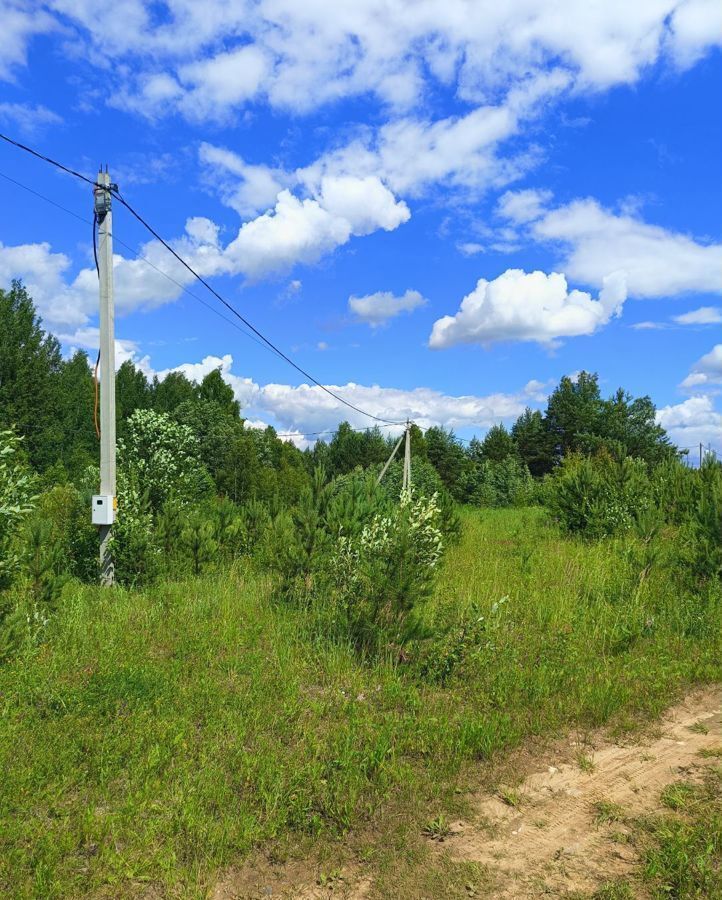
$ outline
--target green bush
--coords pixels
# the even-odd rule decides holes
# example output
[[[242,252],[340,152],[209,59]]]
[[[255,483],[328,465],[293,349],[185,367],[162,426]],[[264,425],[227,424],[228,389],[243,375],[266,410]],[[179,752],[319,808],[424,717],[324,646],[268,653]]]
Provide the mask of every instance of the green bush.
[[[422,603],[431,593],[437,566],[443,554],[444,544],[436,496],[414,498],[407,492],[387,513],[375,515],[356,536],[339,535],[331,560],[327,589],[333,597],[333,606],[341,611],[346,620],[352,642],[364,650],[377,650],[400,647],[425,633],[419,614]]]
[[[590,537],[602,537],[631,530],[638,519],[654,502],[645,462],[627,457],[618,461],[605,454],[590,457],[571,453],[545,484],[545,502],[561,526],[568,531]]]
[[[685,561],[689,566],[688,572],[696,582],[722,578],[722,466],[715,462],[704,466],[698,473],[698,499],[691,511],[685,532],[687,539],[687,557]]]
[[[18,544],[18,535],[24,520],[32,510],[36,501],[34,477],[22,458],[20,450],[21,446],[20,440],[11,430],[0,431],[0,591],[7,589],[17,577],[22,563],[22,551]]]
[[[528,505],[534,488],[534,483],[527,466],[515,456],[507,456],[499,460],[483,459],[478,461],[463,476],[463,500],[472,505],[484,507],[504,507]]]

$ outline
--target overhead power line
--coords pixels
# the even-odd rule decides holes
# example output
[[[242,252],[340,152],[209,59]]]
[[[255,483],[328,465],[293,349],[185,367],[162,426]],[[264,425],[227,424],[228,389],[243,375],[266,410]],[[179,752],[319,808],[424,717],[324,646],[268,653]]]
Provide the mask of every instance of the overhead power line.
[[[356,412],[376,421],[391,425],[403,425],[403,422],[395,422],[373,414],[350,402],[326,386],[298,364],[260,331],[214,288],[165,240],[129,202],[125,200],[116,188],[111,185],[110,189],[112,194],[149,233],[164,246],[185,269],[208,290],[237,318],[259,338],[265,345],[302,375],[337,401]],[[97,182],[63,164],[0,132],[0,139],[44,162],[92,186],[98,186]]]
[[[125,248],[135,259],[143,262],[163,277],[174,284],[183,292],[201,304],[232,327],[267,351],[272,352],[268,347],[247,331],[237,322],[226,316],[214,306],[192,291],[185,285],[156,265],[149,259],[115,234],[112,234],[114,242]],[[0,176],[15,185],[64,212],[68,215],[87,225],[93,224],[93,220],[82,216],[55,201],[38,191],[0,171]]]
[[[116,235],[112,234],[114,242],[124,247],[135,259],[143,262],[162,276],[174,284],[186,294],[204,306],[211,312],[268,352],[272,352],[269,348],[235,321],[226,316],[220,311],[156,265],[141,253]],[[98,267],[95,243],[95,222],[91,219],[84,217],[60,204],[38,191],[0,171],[0,176],[13,184],[55,207],[84,224],[93,226],[94,256],[96,271]],[[337,433],[337,428],[318,431],[299,431],[276,434],[280,438],[309,437],[323,436]],[[403,423],[389,423],[372,426],[378,428],[403,427]],[[355,433],[363,433],[369,428],[350,428]]]

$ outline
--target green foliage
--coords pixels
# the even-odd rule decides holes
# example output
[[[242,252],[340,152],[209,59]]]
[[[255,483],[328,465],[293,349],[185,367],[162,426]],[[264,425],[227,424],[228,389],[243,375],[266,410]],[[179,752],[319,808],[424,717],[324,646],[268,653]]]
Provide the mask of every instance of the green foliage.
[[[511,457],[516,455],[516,449],[513,437],[502,424],[498,424],[491,427],[481,443],[480,452],[482,459],[497,463],[502,462]]]
[[[181,532],[181,546],[191,563],[192,573],[196,576],[200,575],[209,565],[218,560],[219,547],[213,522],[203,518],[200,514],[196,513],[189,520]]]
[[[526,466],[515,455],[509,455],[498,461],[483,458],[466,471],[462,483],[464,501],[473,505],[498,507],[528,505],[533,487],[532,478]]]
[[[125,438],[119,442],[118,452],[119,474],[119,519],[133,502],[137,504],[136,496],[142,495],[153,512],[157,512],[171,499],[181,503],[201,500],[212,492],[212,486],[208,474],[201,462],[198,439],[190,427],[176,423],[167,415],[149,410],[136,410],[128,419]]]
[[[242,865],[251,851],[300,854],[309,838],[324,859],[338,860],[339,847],[357,834],[378,833],[378,842],[364,844],[371,869],[380,853],[392,871],[380,895],[398,896],[398,860],[407,855],[418,866],[418,849],[403,842],[442,813],[454,822],[470,768],[483,773],[490,758],[495,770],[522,741],[584,730],[605,723],[626,728],[658,715],[687,686],[722,679],[722,603],[719,598],[699,611],[708,625],[691,634],[684,626],[679,590],[668,569],[656,565],[642,584],[627,547],[640,541],[633,530],[603,543],[571,540],[550,525],[544,511],[524,509],[464,509],[461,542],[447,548],[432,594],[417,611],[430,639],[407,643],[401,653],[360,656],[348,641],[336,640],[327,608],[278,602],[275,581],[242,560],[229,570],[137,591],[67,585],[44,639],[0,666],[0,819],[0,894],[15,898],[106,896],[129,898],[150,890],[160,895],[199,898],[215,890],[219,871]],[[669,896],[716,896],[716,808],[711,798],[672,814],[685,824],[685,834],[673,834],[648,876],[650,887]],[[407,896],[445,896],[450,893],[440,880],[433,890],[409,890]],[[646,866],[649,852],[662,846],[656,832],[639,845]]]
[[[703,466],[698,473],[698,497],[690,515],[686,531],[689,544],[685,562],[689,563],[688,574],[698,581],[713,579],[719,581],[722,577],[722,464],[711,462]]]
[[[53,540],[53,524],[46,519],[35,518],[30,521],[27,538],[25,542],[26,556],[24,567],[27,580],[27,590],[35,611],[40,612],[45,620],[55,611],[61,592],[69,577],[67,573],[67,561],[63,554],[61,545]]]
[[[32,510],[36,500],[35,489],[35,480],[29,468],[25,463],[20,452],[21,442],[11,430],[0,431],[0,592],[8,588],[16,578],[20,568],[22,557],[22,552],[17,540],[19,531],[24,520]]]
[[[652,503],[651,485],[644,462],[626,457],[619,462],[604,454],[593,458],[576,454],[568,455],[547,483],[545,493],[548,507],[565,530],[591,537],[602,537],[631,530],[639,518]]]
[[[461,499],[461,482],[463,474],[468,465],[467,457],[464,451],[455,438],[453,431],[448,431],[444,428],[432,427],[427,430],[425,438],[427,458],[437,471],[445,487],[457,501]]]
[[[330,563],[331,581],[324,587],[332,593],[334,606],[341,611],[348,624],[350,638],[358,646],[366,650],[378,651],[392,647],[401,647],[423,633],[418,609],[431,593],[437,566],[442,557],[444,546],[436,497],[412,499],[410,493],[405,493],[399,502],[383,514],[377,514],[366,524],[358,535],[339,534]]]
[[[553,438],[547,426],[547,422],[541,412],[527,407],[523,414],[517,419],[512,428],[511,433],[519,456],[534,477],[540,477],[552,471],[555,463],[553,448]]]
[[[60,396],[58,380],[62,367],[62,361],[59,342],[43,330],[32,300],[20,282],[13,281],[9,291],[0,289],[0,423],[0,429],[15,428],[25,437],[25,448],[33,468],[44,470],[57,456],[57,448],[62,446],[66,430],[58,409]]]
[[[135,585],[143,585],[152,582],[160,573],[160,553],[154,529],[154,512],[148,497],[148,490],[142,490],[135,470],[131,469],[119,479],[119,511],[112,530],[111,543],[111,552],[115,567],[115,576],[120,584]]]

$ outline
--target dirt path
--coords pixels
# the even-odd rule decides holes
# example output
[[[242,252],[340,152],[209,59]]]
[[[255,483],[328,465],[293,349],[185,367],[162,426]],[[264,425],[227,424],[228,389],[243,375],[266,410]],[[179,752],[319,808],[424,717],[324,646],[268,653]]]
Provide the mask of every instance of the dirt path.
[[[671,709],[661,722],[657,737],[626,745],[598,743],[598,749],[569,740],[556,746],[557,759],[578,755],[577,762],[551,765],[530,775],[518,786],[500,790],[498,796],[480,795],[473,799],[474,817],[452,824],[451,832],[432,854],[431,864],[443,854],[445,858],[482,864],[495,887],[483,889],[479,895],[496,898],[533,898],[591,892],[602,883],[629,874],[637,863],[632,847],[610,839],[610,832],[620,827],[613,820],[616,806],[627,814],[638,815],[658,808],[660,791],[668,784],[695,771],[700,764],[700,751],[722,744],[722,687],[696,691],[681,704]],[[330,897],[357,900],[379,897],[369,873],[348,869],[323,883],[312,876],[308,865],[296,862],[276,868],[270,864],[229,872],[212,895],[212,900],[243,900],[264,897],[280,897],[307,900]]]
[[[690,696],[684,703],[670,710],[661,724],[661,735],[656,739],[626,746],[610,745],[593,752],[586,750],[580,763],[552,766],[528,777],[507,799],[519,804],[513,807],[499,797],[479,799],[477,824],[457,823],[457,835],[448,842],[453,857],[482,863],[495,875],[498,887],[493,896],[501,898],[526,898],[594,890],[600,883],[630,873],[636,861],[632,849],[609,839],[609,833],[614,827],[612,804],[624,809],[627,814],[638,815],[658,808],[659,794],[666,785],[693,771],[700,763],[700,750],[720,745],[722,738],[722,691],[718,688]]]

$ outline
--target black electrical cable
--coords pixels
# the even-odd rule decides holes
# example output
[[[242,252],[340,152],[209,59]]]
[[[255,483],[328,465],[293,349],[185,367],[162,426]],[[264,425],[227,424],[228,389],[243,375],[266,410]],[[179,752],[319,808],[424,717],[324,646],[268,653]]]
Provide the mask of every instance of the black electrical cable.
[[[46,156],[31,148],[17,141],[0,132],[0,138],[8,143],[61,170],[95,187],[104,187],[104,185],[100,185],[95,181],[70,168],[51,158]]]
[[[15,140],[0,132],[0,139],[65,172],[81,180],[90,185],[108,190],[181,264],[235,316],[273,351],[301,374],[340,403],[360,414],[379,422],[391,425],[402,425],[404,422],[395,422],[375,415],[349,402],[316,379],[308,372],[296,363],[254,326],[224,298],[169,245],[161,236],[120,194],[117,189],[97,182],[53,159]]]
[[[352,404],[320,382],[309,373],[297,364],[264,335],[226,300],[169,245],[162,237],[121,195],[117,190],[111,190],[112,195],[205,287],[230,311],[249,328],[272,350],[300,373],[335,399],[349,408],[372,419],[390,425],[402,425],[404,422],[394,422],[370,413]]]

